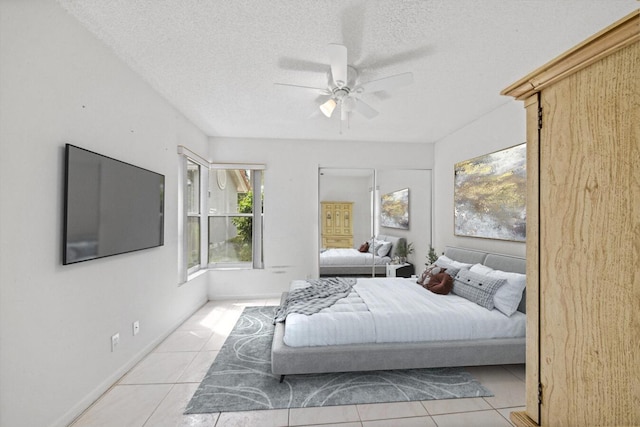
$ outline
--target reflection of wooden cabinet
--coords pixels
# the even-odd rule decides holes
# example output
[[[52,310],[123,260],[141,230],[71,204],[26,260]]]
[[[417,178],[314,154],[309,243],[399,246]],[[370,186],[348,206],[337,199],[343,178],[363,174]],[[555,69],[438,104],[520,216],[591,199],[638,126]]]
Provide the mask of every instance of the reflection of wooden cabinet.
[[[322,246],[325,248],[353,248],[353,233],[352,214],[353,202],[321,202]]]
[[[638,34],[640,13],[636,11],[508,88],[503,93],[525,101],[527,124],[527,320],[526,411],[512,414],[511,419],[519,426],[640,425],[638,369],[640,365],[640,331],[638,320],[640,277],[638,270],[640,215],[638,120],[640,41]]]

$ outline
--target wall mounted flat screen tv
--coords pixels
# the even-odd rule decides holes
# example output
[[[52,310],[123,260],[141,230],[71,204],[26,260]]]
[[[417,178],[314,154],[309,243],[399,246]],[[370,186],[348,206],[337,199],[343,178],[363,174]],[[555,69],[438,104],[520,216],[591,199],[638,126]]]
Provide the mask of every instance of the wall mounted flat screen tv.
[[[164,175],[160,174],[71,145],[66,143],[65,160],[64,224],[63,237],[63,265],[65,265],[164,245]]]

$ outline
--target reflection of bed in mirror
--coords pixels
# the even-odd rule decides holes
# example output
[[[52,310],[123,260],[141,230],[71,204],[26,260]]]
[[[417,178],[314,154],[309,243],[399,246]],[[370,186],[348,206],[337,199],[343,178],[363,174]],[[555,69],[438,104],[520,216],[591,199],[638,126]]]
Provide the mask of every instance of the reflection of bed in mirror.
[[[391,248],[386,256],[379,256],[370,252],[359,252],[359,250],[354,248],[335,248],[323,250],[320,255],[320,276],[371,275],[374,263],[375,263],[375,276],[384,276],[386,273],[386,265],[392,261],[396,254],[397,243],[405,238],[383,235],[377,235],[376,240],[391,243]]]

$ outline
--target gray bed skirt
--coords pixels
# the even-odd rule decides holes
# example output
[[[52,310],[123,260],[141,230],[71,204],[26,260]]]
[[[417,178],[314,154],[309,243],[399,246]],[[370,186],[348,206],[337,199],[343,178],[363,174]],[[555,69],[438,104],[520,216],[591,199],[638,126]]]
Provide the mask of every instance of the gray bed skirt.
[[[525,338],[446,341],[418,343],[368,344],[310,347],[290,347],[283,343],[284,324],[278,323],[275,328],[272,349],[272,373],[279,375],[314,373],[382,370],[464,366],[508,364],[519,364],[525,362]]]
[[[290,347],[283,343],[285,323],[278,323],[275,328],[271,354],[272,372],[278,375],[285,375],[313,373],[363,371],[439,367],[472,366],[504,364],[525,364],[525,337],[514,338],[403,343],[361,344],[349,345],[301,347]],[[475,263],[482,263],[495,269],[524,273],[526,265],[523,258],[458,248],[446,248],[445,255],[460,262]],[[524,312],[525,297],[518,310]]]

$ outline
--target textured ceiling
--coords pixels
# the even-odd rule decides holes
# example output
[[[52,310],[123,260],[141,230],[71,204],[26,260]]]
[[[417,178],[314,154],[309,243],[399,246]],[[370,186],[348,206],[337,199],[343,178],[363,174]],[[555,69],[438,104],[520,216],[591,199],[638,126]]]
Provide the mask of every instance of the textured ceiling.
[[[322,0],[58,0],[61,5],[95,34],[189,119],[211,136],[267,138],[425,142],[434,142],[510,101],[498,93],[505,87],[638,7],[636,0],[411,0],[365,1]],[[371,120],[354,113],[347,129],[345,124],[341,135],[339,114],[329,119],[318,113],[318,96],[308,91],[277,86],[275,82],[325,87],[328,64],[326,45],[333,42],[348,46],[348,63],[358,69],[362,82],[408,71],[414,72],[414,84],[393,91],[365,95],[363,99],[381,113]]]

